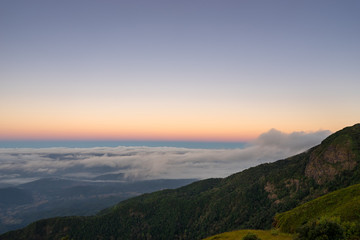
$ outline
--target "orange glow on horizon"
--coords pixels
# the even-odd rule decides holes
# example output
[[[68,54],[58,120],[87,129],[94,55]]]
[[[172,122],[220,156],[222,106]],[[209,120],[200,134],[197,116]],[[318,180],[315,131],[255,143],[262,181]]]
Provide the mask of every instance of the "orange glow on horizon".
[[[214,125],[208,124],[201,125],[194,123],[193,125],[186,123],[181,125],[176,123],[171,124],[153,123],[142,124],[140,123],[127,123],[117,124],[113,123],[101,124],[88,123],[81,124],[78,122],[63,124],[53,122],[52,124],[34,122],[30,123],[19,125],[15,125],[7,124],[6,128],[0,129],[0,139],[9,140],[158,140],[181,141],[248,141],[257,137],[262,132],[241,129],[229,124],[218,127],[215,129]]]
[[[123,130],[108,132],[110,131],[88,131],[84,130],[80,131],[46,131],[48,130],[28,131],[23,130],[16,132],[0,132],[0,140],[115,140],[131,140],[176,141],[207,141],[211,142],[215,141],[234,142],[242,142],[251,140],[257,137],[257,134],[232,133],[226,132],[220,133],[212,131],[207,132],[171,131],[149,131],[141,130],[134,132]]]
[[[277,114],[269,114],[249,108],[245,114],[245,107],[241,112],[236,108],[219,108],[215,111],[212,105],[202,108],[170,108],[173,106],[159,108],[148,106],[142,108],[130,107],[118,108],[113,105],[106,107],[88,104],[86,108],[81,108],[74,103],[65,105],[49,106],[44,102],[45,107],[37,108],[27,105],[19,110],[21,106],[5,106],[6,114],[0,118],[0,140],[122,140],[187,141],[216,141],[241,142],[253,140],[263,133],[273,128],[289,133],[295,131],[316,131],[320,129],[313,126],[321,126],[326,130],[336,131],[352,123],[346,125],[340,121],[324,124],[321,117],[312,114],[312,122],[308,121],[305,115],[296,112],[292,115],[285,115],[280,122]]]
[[[255,138],[262,133],[261,129],[256,131],[254,128],[248,128],[240,127],[248,124],[239,124],[238,116],[230,116],[234,121],[230,122],[225,114],[215,113],[208,111],[201,114],[190,111],[185,114],[185,112],[170,112],[165,110],[161,110],[152,109],[153,113],[150,110],[124,115],[115,110],[111,111],[108,108],[96,113],[90,109],[83,110],[78,112],[70,106],[68,109],[54,109],[37,113],[31,112],[15,112],[6,116],[0,120],[0,139],[9,140],[158,140],[181,141],[248,141]],[[129,109],[124,112],[131,112]]]

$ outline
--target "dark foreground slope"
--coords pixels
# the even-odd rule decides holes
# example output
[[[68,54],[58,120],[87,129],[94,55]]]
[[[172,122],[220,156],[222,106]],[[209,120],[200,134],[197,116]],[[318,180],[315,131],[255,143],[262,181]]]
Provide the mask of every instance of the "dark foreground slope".
[[[224,179],[210,179],[197,182],[175,190],[167,190],[143,195],[120,203],[112,208],[105,210],[96,216],[88,217],[78,217],[56,218],[38,221],[21,230],[1,235],[0,239],[59,239],[63,237],[70,239],[197,239],[223,232],[242,228],[263,229],[270,228],[275,214],[291,209],[302,203],[311,200],[328,192],[360,182],[360,123],[351,127],[346,128],[330,136],[319,145],[301,154],[269,164],[263,164],[233,175]]]

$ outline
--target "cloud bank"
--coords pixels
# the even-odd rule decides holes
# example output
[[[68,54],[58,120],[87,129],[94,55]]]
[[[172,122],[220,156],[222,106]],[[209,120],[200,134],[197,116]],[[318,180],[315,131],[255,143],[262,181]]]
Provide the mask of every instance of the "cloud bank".
[[[331,131],[303,132],[295,132],[287,134],[272,128],[269,132],[264,133],[241,149],[193,149],[169,147],[119,147],[111,148],[107,147],[95,148],[54,148],[32,149],[0,149],[0,182],[24,182],[30,179],[46,177],[55,177],[85,179],[90,179],[100,175],[109,174],[124,173],[126,178],[134,180],[164,178],[197,178],[224,177],[247,168],[267,162],[271,162],[291,156],[304,151],[318,144],[329,135]]]

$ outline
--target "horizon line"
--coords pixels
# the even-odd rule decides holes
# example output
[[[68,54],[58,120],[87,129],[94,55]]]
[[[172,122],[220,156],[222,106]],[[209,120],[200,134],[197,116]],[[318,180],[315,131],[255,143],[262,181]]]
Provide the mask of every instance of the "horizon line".
[[[252,140],[254,139],[49,139],[45,138],[41,139],[29,139],[25,138],[27,139],[0,139],[0,142],[54,142],[192,142],[196,143],[197,142],[210,142],[208,143],[225,142],[233,143],[240,142],[247,142]]]

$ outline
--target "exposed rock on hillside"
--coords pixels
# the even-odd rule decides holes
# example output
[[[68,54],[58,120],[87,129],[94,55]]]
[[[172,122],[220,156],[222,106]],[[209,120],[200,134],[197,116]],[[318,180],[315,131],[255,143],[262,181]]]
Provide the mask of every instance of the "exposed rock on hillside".
[[[342,134],[335,134],[330,137],[324,141],[321,145],[312,151],[310,158],[305,170],[305,175],[315,180],[317,184],[324,184],[325,182],[333,180],[336,176],[345,171],[350,171],[354,169],[358,163],[358,154],[359,142],[356,141],[356,132],[359,132],[360,127],[359,123],[351,128],[344,129]]]

